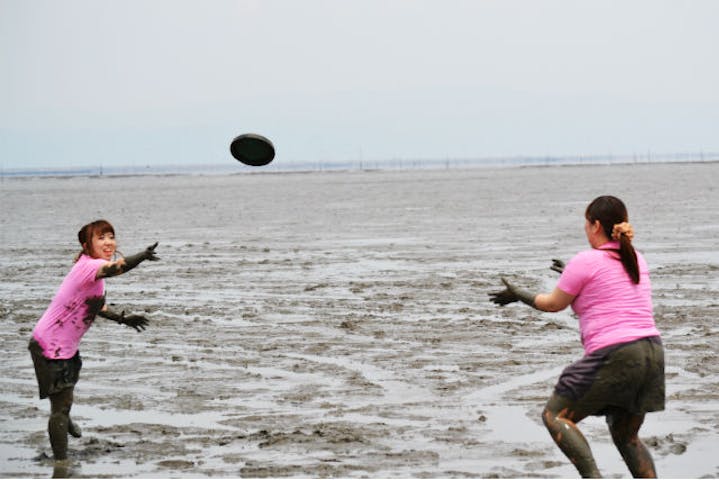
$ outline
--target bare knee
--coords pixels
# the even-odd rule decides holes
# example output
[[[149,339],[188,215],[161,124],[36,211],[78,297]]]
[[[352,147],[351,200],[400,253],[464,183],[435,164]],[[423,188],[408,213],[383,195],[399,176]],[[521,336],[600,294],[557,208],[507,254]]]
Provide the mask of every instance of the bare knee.
[[[559,423],[562,423],[562,420],[568,420],[573,421],[573,414],[570,409],[570,406],[567,400],[555,394],[553,394],[548,401],[542,412],[542,420],[545,426],[549,429],[556,428]]]
[[[546,428],[550,429],[556,421],[557,413],[550,410],[546,405],[543,410],[541,415],[543,423]]]
[[[551,430],[556,425],[559,420],[559,418],[566,414],[568,409],[566,403],[562,398],[555,394],[553,394],[549,399],[542,412],[542,421],[547,428]]]

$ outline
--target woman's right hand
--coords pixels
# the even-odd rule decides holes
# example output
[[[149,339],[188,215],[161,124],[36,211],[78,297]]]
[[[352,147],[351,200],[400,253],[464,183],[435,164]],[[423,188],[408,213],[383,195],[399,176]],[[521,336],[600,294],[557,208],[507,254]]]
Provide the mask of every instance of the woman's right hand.
[[[126,257],[122,260],[124,264],[122,267],[123,273],[128,271],[135,267],[140,263],[145,260],[156,261],[161,259],[155,255],[155,249],[159,242],[155,242],[154,244],[149,246],[143,251],[131,256]]]
[[[160,242],[155,242],[154,244],[149,246],[144,250],[134,255],[125,257],[113,262],[109,262],[100,267],[97,272],[96,277],[97,279],[111,277],[125,273],[134,268],[143,261],[147,260],[152,261],[157,261],[161,259],[155,255],[155,249]]]
[[[155,248],[158,246],[159,242],[155,242],[154,244],[147,247],[144,252],[143,252],[145,256],[144,260],[156,261],[160,259],[160,258],[155,255]]]

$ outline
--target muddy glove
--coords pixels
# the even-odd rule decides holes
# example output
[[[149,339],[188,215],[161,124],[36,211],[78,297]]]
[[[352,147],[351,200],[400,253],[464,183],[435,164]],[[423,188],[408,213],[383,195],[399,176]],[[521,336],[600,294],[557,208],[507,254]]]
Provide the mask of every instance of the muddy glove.
[[[552,270],[559,273],[560,274],[562,274],[564,269],[566,265],[565,264],[562,260],[558,259],[552,259],[552,266],[549,268]]]
[[[505,290],[494,292],[489,294],[490,300],[500,306],[503,306],[513,302],[520,301],[535,308],[534,302],[535,294],[519,288],[511,284],[503,277],[502,281],[506,287]]]
[[[125,312],[123,311],[119,314],[108,309],[100,312],[100,316],[114,321],[120,324],[124,324],[133,328],[138,332],[144,331],[149,322],[144,316],[132,314],[125,316]]]
[[[160,258],[156,256],[154,251],[158,244],[158,242],[154,242],[156,243],[148,247],[143,251],[136,254],[124,258],[124,265],[122,268],[123,272],[126,272],[137,266],[140,263],[145,260],[156,261]]]

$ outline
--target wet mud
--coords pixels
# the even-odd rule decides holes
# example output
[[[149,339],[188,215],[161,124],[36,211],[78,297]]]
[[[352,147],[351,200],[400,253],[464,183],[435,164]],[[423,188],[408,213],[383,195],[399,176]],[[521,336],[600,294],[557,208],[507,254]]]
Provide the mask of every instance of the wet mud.
[[[53,469],[46,430],[49,402],[39,399],[27,345],[31,330],[72,264],[77,230],[88,221],[103,217],[114,223],[121,252],[132,253],[157,240],[160,262],[147,262],[125,275],[107,280],[107,301],[115,310],[143,314],[152,322],[144,333],[98,317],[82,341],[83,368],[71,416],[83,429],[83,438],[68,440],[73,477],[495,477],[574,478],[577,474],[552,441],[541,422],[540,413],[562,368],[582,355],[576,320],[570,311],[543,314],[516,303],[499,309],[488,301],[488,293],[501,287],[500,274],[527,288],[552,289],[558,277],[550,268],[552,258],[566,259],[586,247],[582,217],[587,202],[601,194],[615,194],[627,202],[638,248],[651,266],[656,320],[664,338],[667,362],[667,410],[648,415],[641,434],[653,455],[660,477],[718,477],[719,399],[719,249],[719,163],[448,170],[427,170],[197,176],[3,179],[0,185],[0,316],[3,326],[0,407],[0,473],[1,477],[50,477]],[[630,475],[610,439],[604,419],[595,416],[580,423],[603,474],[612,478]]]

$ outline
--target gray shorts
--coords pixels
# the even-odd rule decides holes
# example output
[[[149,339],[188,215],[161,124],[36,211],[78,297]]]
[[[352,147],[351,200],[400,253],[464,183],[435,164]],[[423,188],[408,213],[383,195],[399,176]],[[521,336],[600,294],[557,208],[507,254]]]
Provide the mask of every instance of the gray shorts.
[[[636,414],[663,410],[665,406],[664,354],[661,339],[657,336],[611,346],[595,351],[572,364],[563,371],[555,387],[555,393],[565,399],[572,410],[583,415],[604,415],[614,407]]]
[[[39,395],[41,399],[60,392],[66,389],[71,388],[77,383],[82,365],[82,361],[80,356],[79,351],[70,359],[60,360],[48,359],[43,354],[43,349],[36,340],[31,338],[28,348],[31,353],[39,389]]]

